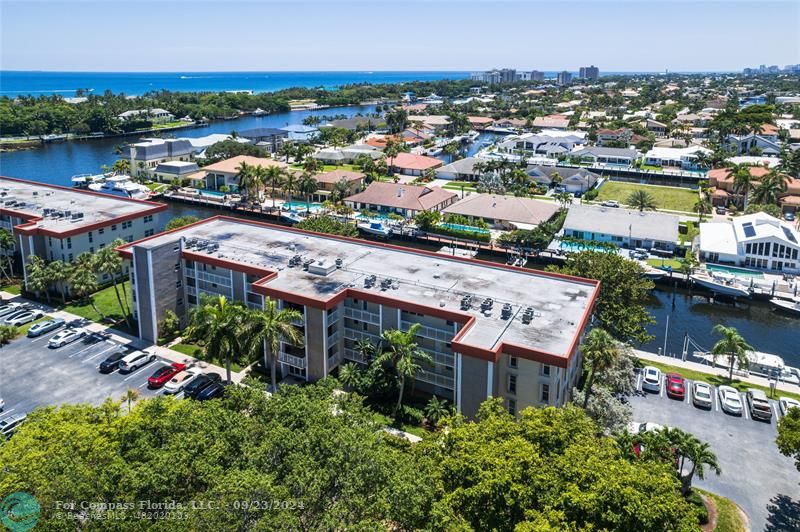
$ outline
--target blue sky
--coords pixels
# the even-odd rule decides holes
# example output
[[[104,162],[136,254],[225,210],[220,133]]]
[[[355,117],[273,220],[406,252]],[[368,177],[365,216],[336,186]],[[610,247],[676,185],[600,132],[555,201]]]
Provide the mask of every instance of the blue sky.
[[[473,0],[431,0],[424,2],[381,0],[343,2],[335,0],[320,2],[166,0],[159,2],[137,2],[128,0],[78,1],[0,1],[0,68],[7,70],[126,71],[411,70],[474,70],[501,66],[545,70],[576,70],[581,65],[596,64],[603,71],[664,71],[738,70],[750,65],[800,63],[800,1],[729,1],[647,0],[615,2],[600,0],[589,2],[541,0],[497,2]]]

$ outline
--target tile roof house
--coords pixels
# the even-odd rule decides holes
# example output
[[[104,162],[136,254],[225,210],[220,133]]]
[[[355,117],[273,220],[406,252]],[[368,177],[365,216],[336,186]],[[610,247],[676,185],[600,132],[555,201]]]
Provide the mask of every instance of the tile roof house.
[[[595,163],[612,164],[620,164],[631,165],[638,157],[638,152],[634,149],[601,147],[599,146],[593,146],[576,150],[570,153],[570,156],[580,158],[584,160],[589,160]]]
[[[526,172],[531,178],[536,183],[547,186],[554,184],[553,177],[556,173],[561,177],[560,186],[564,187],[567,192],[576,193],[582,193],[592,188],[596,183],[600,176],[588,170],[581,168],[577,168],[553,166],[534,166],[528,168]]]
[[[476,181],[480,175],[474,168],[476,163],[485,162],[485,160],[475,157],[468,157],[454,161],[446,165],[442,166],[436,170],[436,177],[442,179],[466,181]]]
[[[707,175],[712,204],[716,206],[724,206],[728,205],[730,198],[736,195],[733,187],[734,179],[731,170],[727,168],[717,168],[708,171]],[[779,197],[780,204],[787,210],[794,210],[795,206],[800,204],[800,179],[789,177],[786,182],[787,186],[786,192]],[[760,178],[768,174],[770,170],[762,166],[752,166],[748,169],[753,178],[752,185],[755,187],[760,184]]]
[[[494,119],[490,117],[476,116],[468,116],[467,118],[473,128],[478,130],[483,129],[490,126],[494,123]]]
[[[333,191],[336,184],[344,180],[348,185],[348,190],[344,197],[347,197],[360,192],[363,188],[366,175],[360,172],[349,171],[347,170],[337,169],[332,171],[316,174],[314,177],[318,184],[318,189],[312,196],[312,201],[321,202],[331,199],[330,196]]]
[[[533,127],[566,130],[569,126],[569,118],[562,115],[553,115],[555,116],[543,117],[536,117],[532,123]]]
[[[482,194],[471,194],[442,210],[447,214],[458,214],[473,220],[479,218],[498,228],[505,229],[531,229],[552,218],[560,209],[556,202],[504,195]]]
[[[457,194],[438,187],[431,187],[374,181],[364,191],[349,197],[344,201],[355,210],[365,209],[388,213],[396,213],[408,218],[415,216],[419,212],[427,210],[440,210],[450,205],[458,198]]]
[[[419,155],[404,152],[400,152],[396,157],[387,159],[387,163],[391,172],[399,173],[404,175],[419,176],[423,174],[426,170],[438,168],[443,165],[443,161],[435,158]]]
[[[564,235],[585,240],[613,243],[620,247],[625,246],[632,248],[659,249],[669,251],[674,250],[679,240],[679,219],[677,215],[659,212],[643,212],[622,208],[608,208],[590,205],[573,205],[568,211],[563,228]]]
[[[274,166],[285,168],[288,166],[283,162],[272,159],[242,155],[220,161],[206,166],[199,172],[190,176],[190,179],[203,182],[203,188],[219,191],[222,186],[226,186],[232,193],[236,193],[238,189],[239,178],[238,177],[239,169],[242,163],[252,166],[259,166],[265,168]]]

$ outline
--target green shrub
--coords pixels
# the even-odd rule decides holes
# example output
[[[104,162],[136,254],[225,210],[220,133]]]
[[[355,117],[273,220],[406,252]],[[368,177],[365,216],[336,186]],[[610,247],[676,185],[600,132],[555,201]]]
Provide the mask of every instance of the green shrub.
[[[400,412],[398,414],[398,421],[409,424],[416,425],[420,425],[424,418],[424,411],[418,408],[413,407],[408,405],[403,405]]]
[[[687,502],[688,502],[696,507],[698,511],[699,521],[700,525],[706,525],[709,521],[709,514],[702,497],[698,492],[694,491],[686,497]]]
[[[599,193],[600,192],[596,189],[591,189],[584,194],[584,198],[587,200],[592,200],[596,199]]]

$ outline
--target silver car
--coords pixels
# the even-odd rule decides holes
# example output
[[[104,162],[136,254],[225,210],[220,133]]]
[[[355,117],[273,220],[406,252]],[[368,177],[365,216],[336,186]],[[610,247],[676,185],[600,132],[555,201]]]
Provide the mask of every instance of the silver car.
[[[718,391],[721,408],[727,413],[734,415],[742,415],[743,411],[743,405],[738,391],[730,386],[719,386]]]
[[[712,390],[710,385],[701,381],[695,381],[692,386],[692,398],[693,404],[697,407],[711,409],[713,404],[712,395]]]

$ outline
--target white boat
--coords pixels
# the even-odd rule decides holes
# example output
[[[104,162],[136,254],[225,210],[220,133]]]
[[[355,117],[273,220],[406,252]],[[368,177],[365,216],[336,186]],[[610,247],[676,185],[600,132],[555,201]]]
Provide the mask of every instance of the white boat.
[[[105,174],[91,174],[88,173],[84,174],[79,174],[71,177],[71,181],[75,187],[86,188],[88,184],[93,183],[97,183],[102,182],[112,175],[111,173]]]
[[[797,297],[792,300],[784,300],[776,298],[770,299],[770,303],[779,310],[794,314],[800,316],[800,297]]]
[[[253,116],[262,116],[267,114],[268,113],[264,110],[260,108],[256,108],[252,113]]]
[[[663,278],[668,273],[661,269],[653,267],[645,262],[643,261],[638,261],[642,267],[644,271],[642,274],[642,277],[652,280],[657,280]]]
[[[298,223],[305,220],[305,216],[301,215],[301,213],[295,210],[285,210],[287,211],[282,211],[280,216],[282,220],[286,221],[293,224]]]
[[[389,237],[392,232],[392,228],[385,226],[381,221],[369,221],[356,224],[358,229],[368,234],[381,237]]]
[[[800,384],[800,370],[790,366],[786,366],[782,357],[773,354],[756,351],[747,352],[748,363],[747,368],[747,374],[768,378],[774,377],[781,381],[793,384]],[[714,357],[710,353],[704,352],[694,352],[693,356],[713,366],[714,364]],[[717,355],[716,365],[722,367],[727,367],[729,363],[728,357],[724,355]]]
[[[103,182],[89,183],[88,188],[93,191],[116,196],[128,198],[144,200],[149,198],[151,193],[150,189],[144,185],[134,182],[128,175],[113,175],[115,176],[107,177]]]
[[[696,284],[718,294],[736,297],[750,297],[750,292],[747,287],[741,284],[737,283],[735,277],[717,274],[715,275],[710,275],[703,273],[691,274],[690,279]]]

